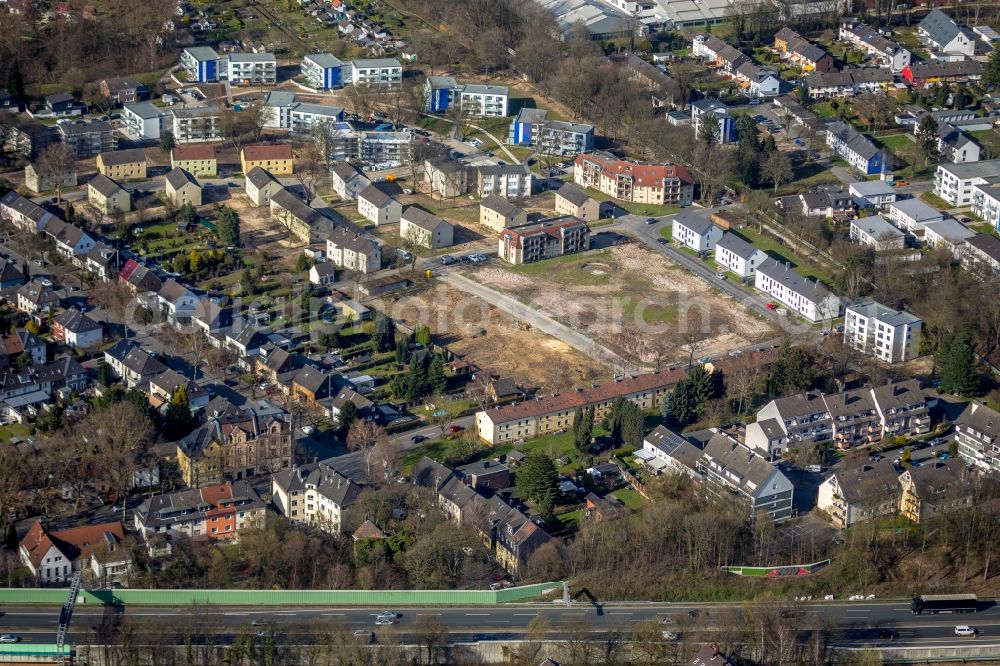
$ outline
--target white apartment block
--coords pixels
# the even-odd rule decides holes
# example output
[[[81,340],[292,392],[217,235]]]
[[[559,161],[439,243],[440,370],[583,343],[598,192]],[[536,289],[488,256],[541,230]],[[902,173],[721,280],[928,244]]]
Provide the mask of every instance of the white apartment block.
[[[397,59],[362,59],[351,61],[351,83],[355,85],[363,84],[381,86],[399,85],[402,81],[402,66]]]
[[[178,108],[172,110],[171,129],[176,143],[180,144],[221,140],[222,136],[221,121],[221,114],[219,110],[211,105],[206,107]]]
[[[745,280],[754,277],[757,267],[768,258],[767,254],[731,232],[726,232],[715,246],[715,261],[727,270],[736,274]]]
[[[674,217],[672,221],[672,238],[677,242],[692,249],[699,254],[715,251],[716,243],[723,237],[723,230],[704,218],[690,211],[683,211]]]
[[[132,140],[159,140],[165,124],[165,114],[157,107],[147,102],[124,104],[121,116],[124,131]]]
[[[1000,160],[989,160],[977,162],[948,164],[942,164],[937,167],[934,184],[934,194],[956,207],[971,206],[973,202],[975,185],[988,184],[993,179],[1000,177]]]
[[[270,53],[233,53],[228,56],[227,64],[228,70],[228,79],[231,84],[247,86],[252,85],[268,85],[276,83],[277,73],[277,64],[275,56]]]
[[[1000,228],[1000,187],[992,184],[978,184],[973,186],[972,191],[972,212],[976,215],[996,228]]]
[[[933,207],[919,199],[914,198],[890,203],[887,208],[886,217],[896,226],[912,234],[918,231],[922,231],[927,223],[943,219],[943,214]]]
[[[873,356],[888,364],[903,362],[919,356],[920,335],[922,327],[922,320],[904,311],[897,311],[871,300],[866,300],[847,307],[844,326],[844,343],[849,346],[867,355]]]
[[[841,307],[840,298],[815,281],[802,276],[786,265],[769,258],[758,266],[755,278],[755,288],[767,294],[807,320],[814,323],[834,319],[840,315]]]
[[[460,94],[460,101],[461,111],[463,115],[479,117],[503,117],[508,115],[509,92],[507,87],[499,86],[469,84],[464,86]]]

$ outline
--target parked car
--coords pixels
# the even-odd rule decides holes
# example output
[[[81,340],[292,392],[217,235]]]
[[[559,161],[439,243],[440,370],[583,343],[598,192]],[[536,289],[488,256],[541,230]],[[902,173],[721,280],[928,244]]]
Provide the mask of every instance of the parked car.
[[[411,442],[414,443],[419,443],[427,439],[424,435],[420,434],[416,434],[411,437]]]
[[[447,428],[447,432],[451,434],[455,434],[464,430],[463,426],[457,424],[453,424]]]
[[[449,255],[443,255],[440,259],[441,264],[447,266],[456,263],[455,258]]]

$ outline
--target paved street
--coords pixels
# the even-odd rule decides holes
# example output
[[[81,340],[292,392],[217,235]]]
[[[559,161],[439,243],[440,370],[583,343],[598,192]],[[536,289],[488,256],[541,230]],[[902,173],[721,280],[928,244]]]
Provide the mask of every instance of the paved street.
[[[684,603],[595,604],[588,600],[577,600],[568,608],[561,603],[460,607],[440,606],[392,609],[400,613],[396,623],[381,636],[402,640],[413,639],[420,617],[435,616],[447,627],[451,641],[516,639],[524,636],[530,623],[542,615],[550,622],[549,634],[554,638],[564,637],[569,628],[582,625],[593,634],[632,631],[639,622],[662,621],[664,628],[709,639],[719,629],[739,626],[744,604]],[[771,609],[783,608],[790,625],[798,626],[804,638],[809,630],[830,627],[834,645],[876,644],[882,647],[988,645],[1000,644],[1000,609],[992,601],[981,603],[981,610],[973,615],[912,615],[908,599],[849,602],[773,603]],[[384,608],[342,607],[201,607],[196,611],[203,634],[227,641],[242,633],[270,629],[281,635],[283,643],[310,643],[329,631],[316,623],[346,626],[351,629],[375,629],[375,614]],[[9,606],[0,619],[0,632],[18,634],[26,643],[53,643],[59,611],[55,606]],[[148,633],[185,635],[194,611],[189,607],[129,607],[124,609],[125,616],[148,624],[149,629],[139,629],[138,634]],[[105,616],[103,607],[77,606],[69,634],[69,642],[86,642]],[[955,624],[970,624],[979,631],[975,638],[959,638],[954,635]],[[891,642],[879,639],[880,628],[895,630],[899,636]]]

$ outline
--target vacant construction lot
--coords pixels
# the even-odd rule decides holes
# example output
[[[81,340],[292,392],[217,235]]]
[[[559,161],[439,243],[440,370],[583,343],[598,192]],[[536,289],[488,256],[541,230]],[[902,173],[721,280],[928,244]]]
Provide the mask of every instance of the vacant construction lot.
[[[715,356],[773,337],[775,331],[768,323],[750,312],[740,304],[664,258],[637,244],[631,243],[600,251],[568,256],[517,267],[496,265],[468,271],[469,276],[481,283],[514,296],[623,355],[645,363],[669,363],[687,359],[692,352],[696,357]]]
[[[409,326],[423,324],[429,327],[436,340],[467,361],[487,371],[511,378],[526,387],[542,388],[547,392],[556,392],[612,377],[612,367],[592,359],[554,338],[510,317],[484,301],[438,282],[432,282],[421,289],[394,297],[388,296],[365,303]]]

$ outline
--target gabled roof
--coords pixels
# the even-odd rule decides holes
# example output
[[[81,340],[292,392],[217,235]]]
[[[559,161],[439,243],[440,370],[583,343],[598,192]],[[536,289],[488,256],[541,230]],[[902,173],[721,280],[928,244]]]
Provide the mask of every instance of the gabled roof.
[[[876,461],[866,461],[860,464],[854,463],[843,463],[836,466],[832,471],[832,476],[836,477],[837,486],[840,493],[849,504],[854,504],[870,502],[880,502],[898,495],[900,491],[898,476],[894,466],[888,459],[884,458]]]
[[[684,227],[690,230],[698,236],[703,236],[709,233],[714,225],[711,221],[696,214],[689,210],[685,210],[672,217],[673,224]]]
[[[979,433],[991,442],[995,442],[1000,436],[1000,413],[982,404],[975,402],[970,403],[955,421],[956,427],[965,427]]]
[[[51,547],[56,547],[71,562],[76,562],[81,556],[85,556],[107,544],[116,545],[124,541],[124,531],[121,522],[100,523],[61,530],[49,531],[42,527],[41,522],[36,521],[19,544],[34,566],[38,567]]]
[[[98,157],[105,166],[116,165],[138,163],[145,163],[146,159],[145,152],[141,149],[127,149],[100,153]]]
[[[1000,262],[1000,239],[991,234],[979,234],[967,241],[968,245],[994,261]]]
[[[200,188],[200,186],[196,179],[187,171],[178,166],[167,173],[165,177],[165,181],[172,189],[177,190],[182,188],[188,184],[192,184]]]
[[[97,173],[86,186],[94,188],[97,192],[106,197],[114,196],[118,191],[122,189],[120,185],[106,176]]]
[[[416,206],[408,206],[402,213],[401,219],[406,220],[408,223],[413,224],[420,228],[432,233],[441,225],[448,222],[427,211]]]
[[[758,266],[758,271],[791,291],[817,303],[832,295],[830,291],[818,281],[807,278],[801,275],[794,270],[772,258],[768,258]]]
[[[187,144],[174,147],[171,154],[174,161],[209,160],[216,160],[215,146],[208,144]]]
[[[291,144],[287,143],[282,143],[278,144],[260,144],[244,146],[241,152],[243,159],[247,161],[276,160],[289,160],[293,159],[293,153]]]
[[[749,496],[756,496],[758,492],[772,476],[781,473],[761,456],[723,433],[717,433],[707,443],[703,452],[703,464],[715,473],[726,478],[728,482],[739,488]]]
[[[480,206],[495,212],[507,218],[513,217],[522,212],[522,209],[511,202],[507,199],[493,195],[490,195],[482,200]]]
[[[80,334],[103,329],[102,326],[85,314],[74,308],[71,308],[64,311],[54,318],[54,322],[66,330],[76,334]]]
[[[750,258],[753,254],[759,250],[742,238],[731,232],[726,231],[716,245],[722,248],[745,260]]]
[[[246,175],[246,179],[259,190],[270,183],[279,183],[269,172],[258,166],[254,166]]]
[[[919,24],[918,28],[926,34],[931,41],[942,47],[946,45],[956,38],[962,31],[961,27],[947,15],[939,9],[935,8],[929,12]]]
[[[557,191],[555,195],[566,200],[575,206],[582,206],[592,199],[583,189],[574,183],[570,182],[565,182]]]
[[[358,194],[358,198],[369,202],[379,208],[389,205],[395,199],[386,193],[375,184],[370,184]]]

